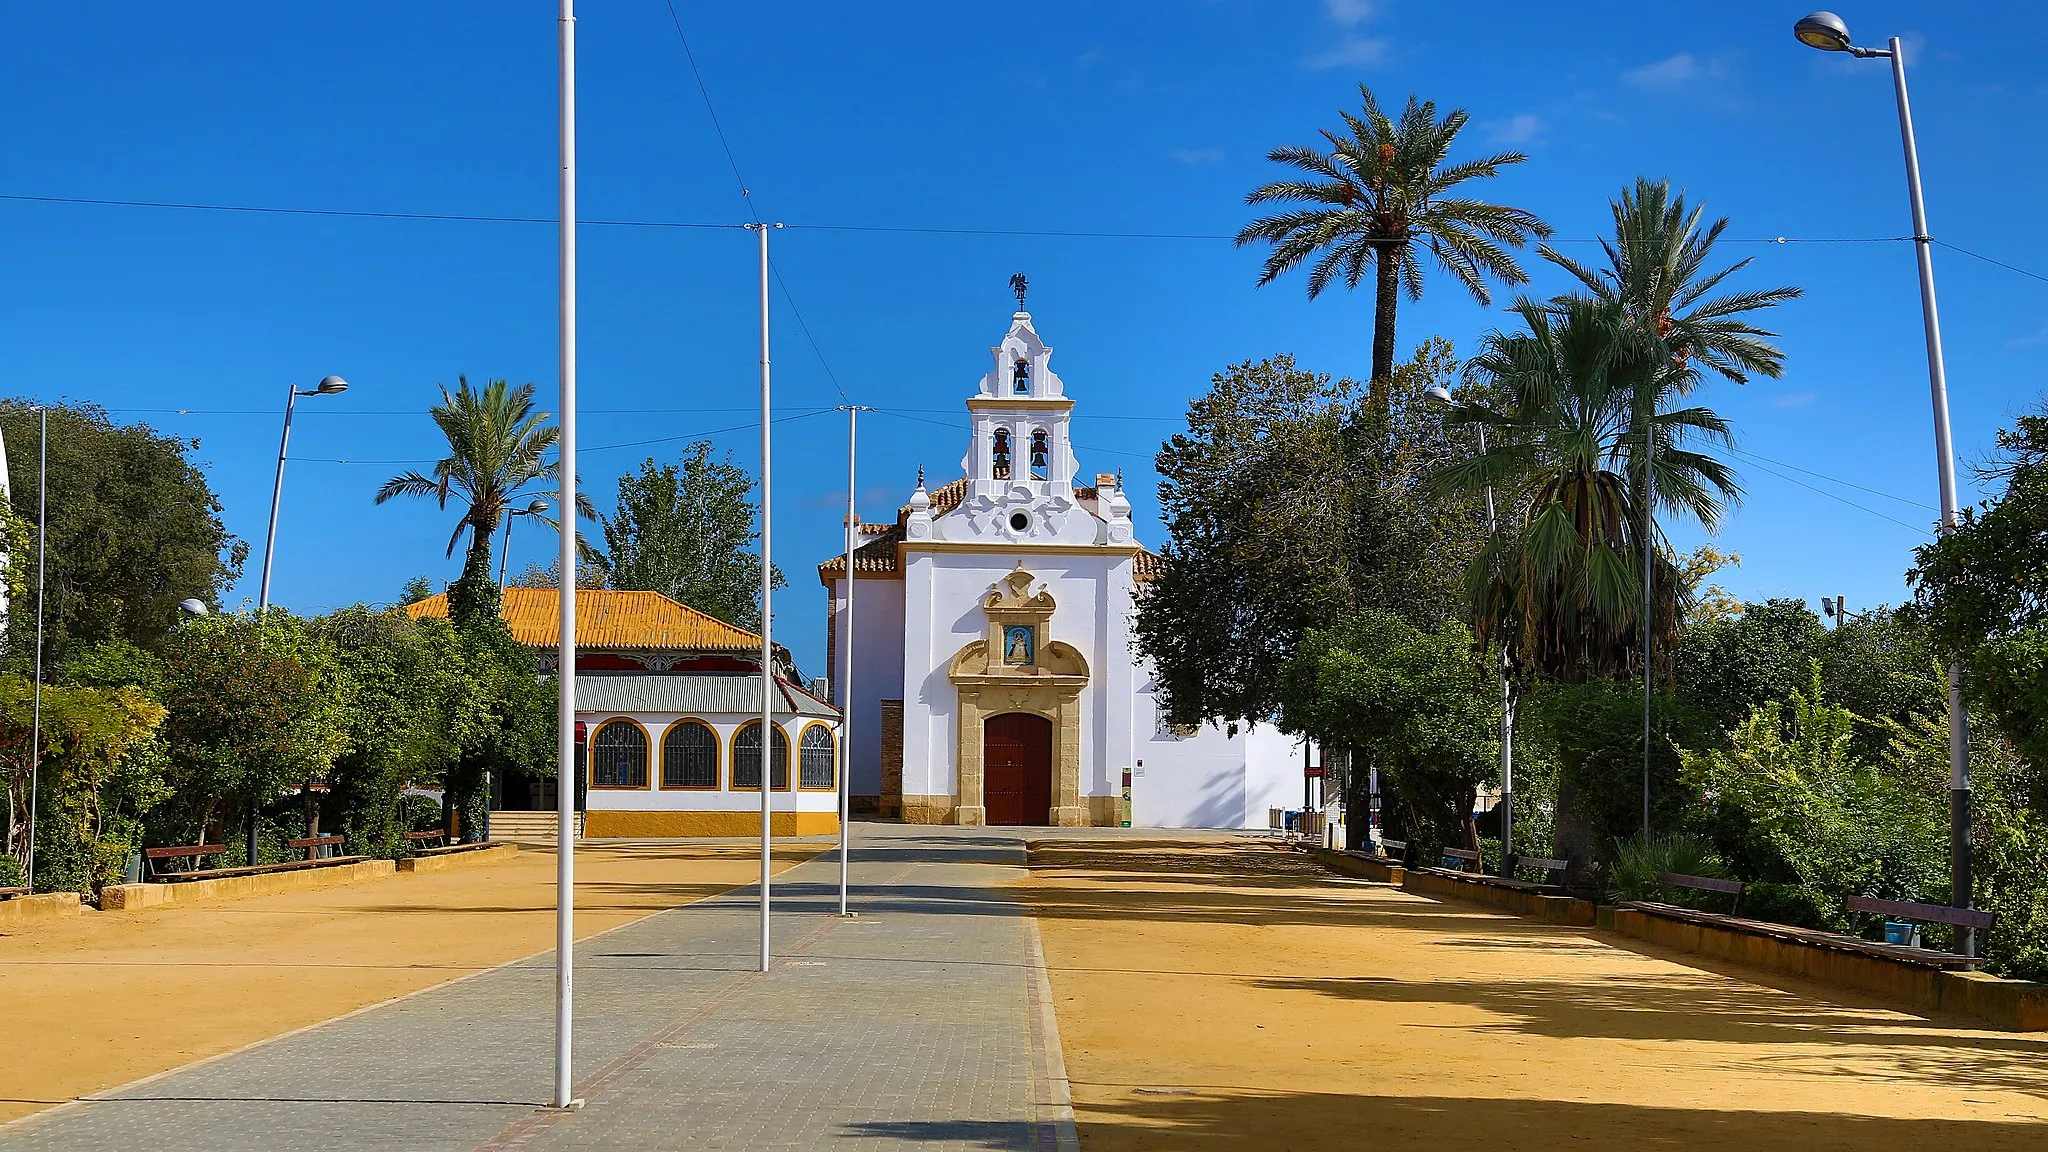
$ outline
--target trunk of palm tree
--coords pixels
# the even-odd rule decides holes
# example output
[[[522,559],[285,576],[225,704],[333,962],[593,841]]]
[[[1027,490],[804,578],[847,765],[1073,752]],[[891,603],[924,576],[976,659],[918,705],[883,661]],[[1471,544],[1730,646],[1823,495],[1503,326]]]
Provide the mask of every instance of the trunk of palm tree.
[[[494,620],[500,613],[501,594],[494,578],[490,532],[475,531],[467,551],[462,574],[449,590],[449,620],[459,631]]]
[[[1395,245],[1388,244],[1381,247],[1376,260],[1376,287],[1370,391],[1375,401],[1383,395],[1385,382],[1392,376],[1396,354],[1395,328],[1399,295],[1399,264]]]

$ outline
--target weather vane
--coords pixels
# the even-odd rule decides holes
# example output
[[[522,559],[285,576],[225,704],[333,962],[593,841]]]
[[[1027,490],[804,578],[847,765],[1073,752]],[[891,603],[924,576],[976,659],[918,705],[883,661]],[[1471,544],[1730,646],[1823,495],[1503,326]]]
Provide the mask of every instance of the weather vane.
[[[1019,310],[1023,310],[1028,287],[1027,279],[1023,273],[1019,272],[1013,274],[1009,279],[1009,286],[1017,298]]]

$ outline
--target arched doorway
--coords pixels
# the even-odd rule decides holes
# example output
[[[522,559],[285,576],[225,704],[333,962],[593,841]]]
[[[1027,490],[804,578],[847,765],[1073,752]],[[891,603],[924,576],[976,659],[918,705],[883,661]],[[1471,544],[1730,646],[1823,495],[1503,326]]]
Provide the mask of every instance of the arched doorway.
[[[1051,821],[1053,723],[1044,717],[1020,713],[1007,713],[989,717],[984,728],[984,801],[988,825],[1048,825]]]

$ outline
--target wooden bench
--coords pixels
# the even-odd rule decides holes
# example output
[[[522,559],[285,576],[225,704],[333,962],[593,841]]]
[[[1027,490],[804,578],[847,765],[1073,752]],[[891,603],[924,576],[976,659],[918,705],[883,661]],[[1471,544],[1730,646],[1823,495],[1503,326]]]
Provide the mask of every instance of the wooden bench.
[[[1734,932],[1838,951],[1877,957],[1928,967],[1943,968],[1971,968],[1983,962],[1979,958],[1902,945],[1883,944],[1844,934],[1761,921],[1650,901],[1629,901],[1618,906],[1652,915]]]
[[[1409,849],[1408,842],[1382,838],[1380,845],[1384,860],[1397,865],[1405,865]]]
[[[345,843],[346,837],[338,834],[330,835],[312,836],[288,840],[288,847],[305,851],[307,860],[317,860],[329,858],[339,854],[340,847]]]
[[[1446,847],[1441,850],[1442,854],[1441,869],[1461,873],[1479,873],[1483,867],[1482,854],[1477,851]]]
[[[343,865],[363,861],[366,857],[337,855],[268,864],[206,869],[192,868],[180,871],[160,871],[157,861],[190,858],[196,866],[199,859],[224,853],[227,849],[222,845],[183,845],[143,849],[147,879],[156,882],[179,882],[290,871]],[[301,842],[292,841],[294,847],[302,846]],[[306,839],[325,841],[326,837]]]
[[[410,831],[403,833],[404,840],[417,847],[441,847],[446,845],[447,833],[445,829],[430,829],[421,831]],[[439,843],[427,846],[426,841],[438,841]]]
[[[1746,886],[1742,882],[1720,878],[1660,872],[1657,878],[1666,885],[1696,890],[1729,894],[1733,897],[1730,908],[1730,916],[1739,909],[1740,900]]]
[[[187,878],[212,870],[199,870],[198,865],[203,858],[223,854],[227,850],[225,845],[215,844],[193,844],[143,849],[145,868],[145,880],[163,880]],[[165,866],[159,861],[189,859],[192,867],[182,870],[162,871]]]
[[[495,840],[451,844],[415,850],[414,855],[423,857],[455,854],[495,847],[506,842]]]
[[[1512,875],[1497,876],[1475,871],[1464,875],[1465,879],[1494,886],[1545,895],[1553,895],[1564,891],[1563,883],[1553,882],[1526,881]],[[1510,859],[1516,869],[1526,866],[1535,867],[1559,874],[1560,879],[1568,868],[1568,860],[1531,856],[1517,856]]]
[[[27,886],[12,886],[8,887],[0,887],[0,900],[10,899],[19,896],[29,894],[30,890]]]
[[[1845,899],[1845,906],[1849,911],[1877,914],[1890,918],[1923,923],[1939,923],[1976,930],[1988,930],[1994,919],[1993,913],[1948,906],[1854,896]],[[1929,949],[1916,949],[1938,956],[1960,955]]]

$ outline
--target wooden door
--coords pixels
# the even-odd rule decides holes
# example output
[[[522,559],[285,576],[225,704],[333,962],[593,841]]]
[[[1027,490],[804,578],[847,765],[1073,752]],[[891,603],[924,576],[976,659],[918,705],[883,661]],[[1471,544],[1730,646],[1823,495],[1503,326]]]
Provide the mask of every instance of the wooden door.
[[[988,825],[1046,825],[1050,823],[1052,722],[1042,717],[1013,713],[994,716],[986,720],[983,758],[985,820]]]

